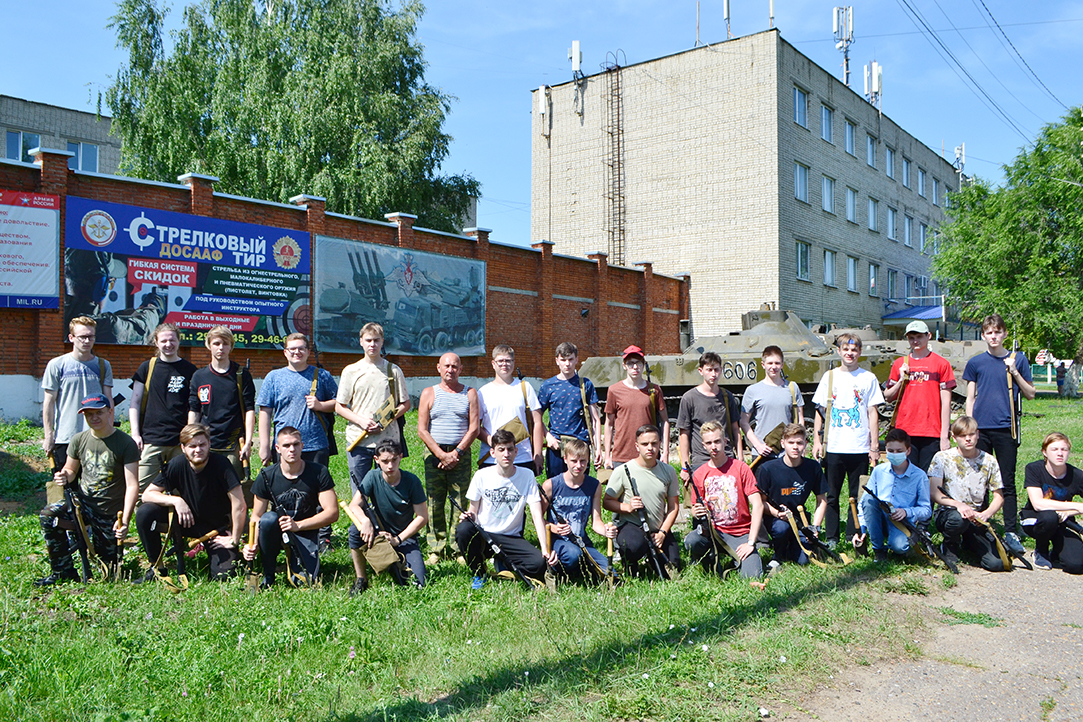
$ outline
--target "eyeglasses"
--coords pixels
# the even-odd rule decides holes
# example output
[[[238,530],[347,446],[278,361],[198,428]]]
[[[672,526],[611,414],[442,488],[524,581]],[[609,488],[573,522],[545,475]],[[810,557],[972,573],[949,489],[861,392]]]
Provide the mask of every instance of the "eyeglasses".
[[[96,336],[95,334],[91,334],[87,335],[83,335],[73,336],[73,338],[77,339],[84,342],[90,342],[95,340]]]
[[[294,347],[290,348],[285,348],[286,353],[295,354],[299,354],[304,353],[308,351],[307,347]]]

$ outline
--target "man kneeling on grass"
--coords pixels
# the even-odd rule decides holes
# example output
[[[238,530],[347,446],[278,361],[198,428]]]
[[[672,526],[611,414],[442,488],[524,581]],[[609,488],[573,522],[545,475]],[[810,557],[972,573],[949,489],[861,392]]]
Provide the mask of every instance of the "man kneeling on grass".
[[[361,530],[352,524],[349,531],[349,545],[356,576],[351,592],[351,596],[361,593],[368,587],[365,552],[372,549],[378,538],[383,537],[405,561],[389,567],[395,582],[403,586],[411,580],[419,589],[425,585],[426,569],[416,534],[429,520],[426,495],[421,482],[417,476],[400,468],[402,455],[398,442],[383,438],[374,449],[374,459],[376,466],[363,477],[349,505],[352,516],[361,522]],[[379,527],[373,526],[373,515]]]
[[[810,494],[814,494],[817,503],[809,532],[816,533],[824,517],[827,506],[826,497],[827,485],[820,464],[804,455],[807,445],[807,430],[802,424],[789,424],[784,428],[781,441],[784,456],[764,463],[758,473],[757,485],[765,499],[765,515],[775,556],[768,568],[773,570],[780,562],[791,561],[803,566],[809,564],[809,557],[802,545],[808,542],[802,537],[800,545],[789,522],[789,517],[794,517],[795,525],[800,528],[802,521],[797,511],[804,506]]]
[[[472,589],[481,589],[486,582],[486,559],[494,553],[480,533],[479,528],[485,530],[502,549],[509,562],[530,579],[543,580],[547,563],[556,563],[556,556],[548,547],[546,538],[539,490],[532,471],[515,465],[517,450],[514,433],[500,428],[491,435],[492,455],[497,463],[480,468],[472,477],[467,493],[469,508],[460,515],[460,522],[455,533],[457,545],[473,573]],[[528,504],[541,547],[541,552],[524,539],[525,511]],[[498,571],[508,571],[500,568],[503,563],[497,560]]]
[[[179,437],[182,454],[169,461],[149,485],[142,495],[142,504],[136,512],[136,525],[142,545],[152,565],[143,580],[155,579],[155,568],[162,568],[163,534],[169,527],[169,515],[173,514],[173,544],[181,544],[184,538],[199,538],[214,530],[219,533],[207,541],[205,546],[210,557],[210,575],[212,579],[224,579],[232,574],[247,512],[239,479],[228,457],[210,451],[209,429],[201,424],[188,424],[182,428]]]
[[[863,495],[859,504],[860,528],[866,529],[877,562],[888,561],[888,550],[902,557],[910,551],[910,537],[894,523],[906,520],[915,525],[923,523],[932,517],[928,475],[908,460],[911,449],[910,436],[903,429],[894,428],[885,436],[887,461],[874,467],[866,487],[880,499],[892,505],[894,511],[889,515],[870,494]],[[855,548],[864,543],[866,535],[860,531],[852,537]]]
[[[277,432],[275,448],[280,463],[262,468],[252,486],[254,500],[252,515],[258,522],[259,549],[262,556],[263,578],[261,586],[265,588],[274,584],[278,553],[287,542],[287,566],[288,582],[296,586],[301,568],[307,575],[306,583],[317,581],[320,569],[319,546],[319,530],[337,521],[339,514],[333,480],[327,467],[314,461],[305,461],[302,456],[303,446],[301,432],[294,427],[285,426]],[[254,559],[256,550],[250,543],[243,548],[246,561]]]
[[[580,439],[566,439],[563,444],[562,460],[566,470],[544,482],[545,502],[552,500],[552,521],[549,526],[554,535],[553,550],[559,561],[553,569],[573,580],[599,578],[608,573],[606,558],[594,546],[587,532],[588,520],[596,534],[615,539],[617,531],[615,525],[603,523],[600,511],[603,490],[597,479],[586,474],[590,461],[589,445]],[[572,534],[579,536],[590,558],[584,558],[584,551],[573,541]],[[557,513],[565,522],[558,522]]]

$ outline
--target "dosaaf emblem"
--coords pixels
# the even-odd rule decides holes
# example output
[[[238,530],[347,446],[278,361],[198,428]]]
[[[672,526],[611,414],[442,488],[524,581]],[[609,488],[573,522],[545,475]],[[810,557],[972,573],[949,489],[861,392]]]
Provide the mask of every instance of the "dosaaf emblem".
[[[300,264],[301,256],[301,249],[298,243],[290,237],[286,236],[281,238],[272,245],[273,257],[276,263],[279,267],[287,270],[296,268]]]
[[[117,236],[117,226],[110,214],[101,210],[93,210],[85,214],[81,222],[81,232],[86,241],[96,247],[103,247],[109,245]]]

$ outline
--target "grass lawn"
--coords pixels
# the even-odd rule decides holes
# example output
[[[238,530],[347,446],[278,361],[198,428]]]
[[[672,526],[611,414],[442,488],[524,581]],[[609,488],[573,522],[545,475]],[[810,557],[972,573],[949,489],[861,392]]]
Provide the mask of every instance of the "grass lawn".
[[[735,577],[723,582],[691,569],[674,583],[631,582],[613,592],[566,585],[557,594],[533,593],[513,582],[492,582],[479,592],[469,592],[470,572],[451,561],[434,568],[427,589],[396,588],[383,576],[362,597],[348,598],[352,569],[343,543],[325,558],[323,590],[292,590],[282,586],[255,596],[245,595],[240,579],[222,584],[206,582],[201,560],[192,571],[192,588],[174,597],[158,585],[134,588],[124,584],[69,585],[44,593],[30,584],[48,571],[36,516],[41,485],[39,429],[19,423],[0,427],[0,500],[0,718],[23,720],[405,720],[428,719],[479,720],[754,719],[760,706],[774,709],[846,666],[920,654],[921,619],[907,595],[927,593],[930,584],[953,584],[938,568],[894,564],[881,571],[865,560],[830,569],[785,567],[761,593]],[[1042,435],[1055,429],[1079,437],[1080,401],[1052,399],[1027,403],[1018,484],[1024,463],[1036,459]],[[405,467],[420,475],[421,446],[414,433]],[[331,468],[344,496],[348,487],[344,460],[336,457]],[[345,540],[345,521],[336,524],[336,541]],[[131,572],[141,560],[126,557]]]

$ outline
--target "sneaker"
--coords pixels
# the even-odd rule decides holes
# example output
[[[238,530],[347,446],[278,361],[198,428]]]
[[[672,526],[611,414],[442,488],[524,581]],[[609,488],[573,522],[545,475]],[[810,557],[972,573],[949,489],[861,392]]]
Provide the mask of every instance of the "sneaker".
[[[952,545],[945,541],[940,545],[940,551],[947,563],[958,565],[960,560]]]
[[[318,547],[318,555],[322,557],[333,549],[331,542],[328,540],[320,540]]]
[[[274,586],[274,581],[269,581],[265,579],[260,581],[259,586],[259,591],[265,591],[269,589]]]
[[[825,542],[825,546],[832,551],[835,551],[838,545],[838,540],[830,539]]]
[[[148,583],[156,580],[157,576],[154,569],[148,569],[142,577],[133,578],[132,583],[137,585],[139,584]]]
[[[1035,550],[1034,555],[1034,566],[1038,569],[1047,570],[1051,570],[1053,567],[1052,563],[1047,556],[1044,555]]]
[[[767,567],[767,575],[768,577],[772,576],[778,572],[782,567],[782,566],[777,560],[773,559],[768,562]]]
[[[367,578],[356,578],[349,592],[349,596],[352,597],[358,596],[368,589],[369,585]]]
[[[475,591],[479,590],[483,588],[487,581],[486,577],[482,576],[474,576],[471,583],[471,589]]]
[[[874,549],[874,559],[875,563],[880,564],[884,563],[888,561],[889,557],[888,553],[886,549]]]
[[[52,586],[62,582],[71,581],[80,581],[80,575],[73,569],[63,572],[54,572],[44,578],[33,581],[33,586],[38,587],[43,587]]]
[[[1006,547],[1015,555],[1022,556],[1026,551],[1018,535],[1013,532],[1009,532],[1004,535],[1003,541]]]

